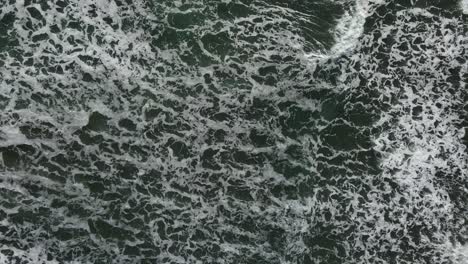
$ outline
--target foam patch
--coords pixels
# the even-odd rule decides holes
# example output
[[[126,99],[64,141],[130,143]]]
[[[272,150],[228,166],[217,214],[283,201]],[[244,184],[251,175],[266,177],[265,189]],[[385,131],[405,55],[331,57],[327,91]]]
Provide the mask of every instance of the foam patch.
[[[0,260],[4,263],[348,263],[466,263],[467,256],[468,181],[466,59],[465,9],[463,1],[288,1],[234,0],[220,1],[27,0],[0,2]]]

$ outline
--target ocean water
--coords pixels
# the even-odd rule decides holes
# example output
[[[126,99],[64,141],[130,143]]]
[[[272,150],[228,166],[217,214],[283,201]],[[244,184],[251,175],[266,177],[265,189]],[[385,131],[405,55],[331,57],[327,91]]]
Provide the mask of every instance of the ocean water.
[[[403,263],[468,264],[468,150],[467,29],[468,1],[449,0],[137,0],[0,0],[0,263],[31,264],[47,263],[280,264]]]

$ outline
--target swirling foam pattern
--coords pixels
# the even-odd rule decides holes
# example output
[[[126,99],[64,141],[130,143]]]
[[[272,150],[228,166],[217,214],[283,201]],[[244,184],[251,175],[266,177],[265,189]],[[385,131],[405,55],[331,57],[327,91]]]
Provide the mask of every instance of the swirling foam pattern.
[[[468,117],[467,66],[466,3],[449,0],[340,1],[272,0],[0,0],[0,263],[204,263],[222,264],[401,263],[467,263],[468,259]]]

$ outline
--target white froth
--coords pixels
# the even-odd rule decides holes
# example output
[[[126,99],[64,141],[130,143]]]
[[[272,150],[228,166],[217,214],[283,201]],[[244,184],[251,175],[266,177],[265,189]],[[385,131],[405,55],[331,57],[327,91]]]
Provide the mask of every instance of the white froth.
[[[339,55],[352,49],[357,43],[359,38],[363,34],[365,20],[369,13],[369,4],[367,0],[357,0],[353,9],[346,11],[342,18],[338,22],[334,31],[335,39],[335,43],[330,50],[330,54],[335,55]]]
[[[24,144],[29,144],[29,141],[19,129],[18,127],[6,126],[2,126],[4,127],[0,127],[0,147],[4,147],[17,145]]]
[[[207,49],[200,39],[196,42],[204,55],[213,60],[215,66],[197,67],[180,60],[180,53],[193,51],[188,43],[181,43],[180,47],[164,49],[151,44],[160,32],[151,35],[142,29],[123,30],[113,28],[102,19],[109,15],[119,24],[125,14],[133,20],[152,19],[151,10],[146,10],[142,1],[136,2],[137,11],[123,12],[114,2],[85,0],[71,3],[65,15],[54,11],[42,12],[47,24],[33,33],[48,32],[52,40],[63,45],[63,52],[49,53],[57,48],[49,42],[31,43],[30,31],[22,28],[29,16],[19,0],[16,27],[21,47],[37,61],[45,54],[62,67],[75,64],[76,68],[61,74],[42,74],[33,67],[17,66],[12,58],[5,62],[8,69],[1,77],[25,81],[32,89],[19,89],[18,83],[0,82],[0,93],[11,94],[14,100],[40,93],[46,98],[56,98],[46,83],[63,84],[60,88],[75,106],[70,106],[65,99],[52,107],[35,103],[28,110],[17,110],[12,102],[6,109],[19,115],[18,124],[2,126],[0,130],[0,147],[30,143],[17,127],[24,123],[37,124],[45,120],[53,125],[60,146],[47,142],[55,154],[66,154],[78,161],[68,168],[52,163],[70,175],[65,184],[58,184],[51,179],[18,173],[0,176],[5,182],[0,184],[1,189],[14,191],[34,201],[33,206],[48,206],[55,194],[33,197],[19,182],[25,178],[34,179],[40,186],[59,191],[70,202],[76,203],[94,215],[88,217],[107,217],[110,202],[95,196],[85,182],[79,182],[77,175],[89,174],[92,179],[116,179],[117,165],[130,164],[136,168],[135,179],[123,179],[120,186],[111,181],[110,191],[120,194],[118,187],[128,187],[132,192],[125,200],[112,204],[119,210],[132,210],[135,203],[146,202],[153,210],[149,214],[162,214],[170,220],[171,228],[184,227],[187,234],[197,228],[218,234],[227,232],[248,237],[251,241],[264,243],[253,246],[227,242],[218,244],[229,259],[215,260],[221,263],[234,263],[237,257],[255,253],[270,260],[280,259],[280,263],[296,263],[311,250],[304,240],[305,235],[314,235],[316,223],[336,225],[331,232],[341,232],[351,224],[344,221],[332,222],[345,210],[357,228],[353,242],[339,241],[348,253],[353,250],[353,243],[365,253],[364,260],[376,260],[366,250],[384,242],[397,242],[390,237],[390,231],[407,228],[406,218],[395,225],[384,220],[383,210],[405,214],[411,209],[419,210],[417,215],[440,226],[440,214],[450,219],[453,208],[446,191],[434,184],[436,167],[451,171],[449,161],[462,160],[457,162],[459,168],[466,169],[464,150],[460,143],[461,132],[451,125],[461,117],[435,108],[438,99],[431,95],[428,83],[419,83],[420,93],[413,93],[412,87],[406,86],[401,90],[408,97],[391,106],[389,112],[399,114],[414,106],[413,100],[423,101],[424,109],[421,120],[413,120],[410,115],[399,115],[391,127],[374,140],[375,148],[386,154],[381,161],[383,176],[395,180],[405,191],[389,202],[383,202],[383,192],[374,185],[368,196],[371,202],[361,205],[362,196],[351,186],[345,191],[342,186],[319,186],[310,190],[311,197],[296,199],[266,194],[266,202],[257,199],[262,191],[270,192],[269,186],[294,187],[316,172],[317,157],[327,159],[326,155],[316,153],[324,145],[317,133],[330,124],[314,120],[307,124],[313,131],[294,140],[284,134],[276,123],[278,116],[256,120],[236,116],[236,111],[248,116],[253,99],[273,98],[272,102],[292,102],[303,111],[320,112],[320,101],[305,98],[296,85],[310,86],[310,69],[302,60],[279,66],[268,62],[273,56],[301,56],[297,54],[303,48],[305,40],[295,32],[290,19],[307,15],[287,8],[273,7],[255,10],[264,15],[264,22],[254,23],[255,15],[220,22],[220,33],[235,27],[231,33],[240,40],[232,46],[242,52],[253,50],[242,63],[249,91],[239,91],[233,88],[241,82],[235,79],[224,82],[223,77],[213,77],[217,74],[233,74],[226,64],[240,60],[234,56],[224,58]],[[198,164],[191,169],[190,158],[178,158],[175,150],[166,144],[170,138],[190,144],[195,158],[210,149],[229,155],[236,150],[255,155],[275,155],[292,165],[306,170],[295,178],[273,169],[273,164],[253,165],[220,163],[214,181],[205,178],[214,171]],[[351,53],[359,47],[366,17],[372,14],[374,6],[384,1],[357,0],[354,5],[337,23],[334,46],[323,54],[318,51],[305,56],[323,59],[350,53],[352,60],[361,62],[360,54]],[[135,133],[122,129],[117,133],[88,133],[101,136],[99,144],[81,144],[75,153],[66,145],[80,142],[79,135],[94,111],[109,117],[112,129],[117,130],[119,118],[128,118],[137,123]],[[257,217],[258,225],[270,225],[284,230],[285,253],[272,251],[262,237],[268,232],[260,229],[247,232],[218,210],[221,205],[237,217]],[[277,85],[264,85],[253,79],[259,68],[270,65],[297,70],[298,79],[279,80]],[[235,117],[228,121],[213,120],[199,113],[214,106],[215,102],[205,92],[209,90],[204,82],[203,74],[214,78],[212,90],[220,89],[216,97],[220,112],[232,112]],[[65,227],[88,229],[87,217],[64,216],[67,212],[64,206],[53,210],[51,218],[60,222],[54,229]],[[96,29],[90,37],[83,31],[67,28],[56,34],[49,33],[51,25],[68,16]],[[181,202],[175,198],[139,193],[135,188],[154,188],[142,182],[155,169],[164,175],[155,181],[158,191],[180,195],[185,199]],[[256,147],[243,137],[253,129],[264,130],[277,137],[274,146]],[[252,190],[253,201],[246,202],[227,195],[228,180],[240,181],[242,186]],[[168,247],[179,241],[160,238],[157,218],[144,224],[153,240]],[[119,258],[121,244],[90,234],[89,239]],[[39,245],[25,252],[16,251],[15,254],[40,264],[47,249]],[[191,253],[182,246],[178,255],[164,251],[158,256],[162,262],[188,263],[182,256]],[[199,194],[176,190],[175,185],[204,189],[216,184],[211,202]],[[394,77],[375,70],[379,63],[370,59],[370,63],[359,72],[376,80]],[[149,150],[141,155],[125,150],[123,154],[110,153],[108,149],[112,143]],[[360,88],[358,78],[348,82],[348,69],[343,67],[338,74],[339,85]],[[227,134],[224,143],[207,143],[208,130],[225,130]],[[449,55],[458,48],[450,46],[455,38],[447,35],[443,39],[444,53],[428,53]],[[152,121],[141,121],[141,113],[152,108],[160,110],[161,114]],[[336,181],[367,180],[365,175],[331,175]],[[156,125],[177,125],[178,121],[191,126],[188,130],[180,127],[168,132]],[[302,146],[301,158],[293,158],[285,152],[292,146]],[[192,26],[201,35],[215,31],[210,24]],[[98,65],[90,65],[80,59],[78,55],[86,55],[100,59]],[[200,84],[205,90],[192,96],[179,95]],[[442,120],[434,135],[430,128],[430,117]],[[151,130],[165,132],[154,141],[144,137]],[[447,110],[456,99],[445,92],[446,100],[441,100]],[[80,81],[84,73],[103,81],[99,83]],[[392,95],[397,87],[376,87],[385,95]],[[110,167],[109,171],[94,168],[94,158]],[[320,201],[317,192],[329,189],[328,201]],[[259,32],[265,35],[261,43],[250,43],[246,40],[258,36]],[[346,152],[332,149],[328,158],[338,158]],[[392,59],[403,60],[408,56],[392,50]],[[87,16],[92,4],[97,6],[97,17]],[[401,24],[382,29],[383,38]],[[65,252],[74,241],[60,243],[60,250]],[[74,38],[84,44],[69,45],[66,38]],[[378,127],[393,117],[384,113]],[[466,257],[466,247],[459,246],[452,250],[463,253]],[[193,247],[203,248],[211,239],[206,239]],[[286,119],[295,113],[286,110],[280,113]],[[437,247],[441,251],[451,248],[448,242]],[[410,201],[402,206],[397,204],[399,197]],[[248,97],[247,103],[238,101],[239,94]],[[390,132],[397,133],[396,140],[387,140]],[[441,62],[434,61],[425,70],[429,71]],[[332,220],[323,221],[325,211],[329,212]],[[424,189],[431,191],[421,199],[419,193]],[[347,199],[345,206],[332,196]],[[407,12],[419,16],[422,11],[415,9]],[[124,245],[135,246],[138,242],[127,240]],[[447,240],[447,234],[437,233],[441,240]],[[112,226],[126,225],[109,219]],[[365,234],[371,238],[367,243],[360,239]],[[287,23],[288,28],[274,28],[281,23]],[[408,73],[420,71],[407,65]],[[415,204],[425,201],[429,206],[425,208]],[[126,226],[134,234],[142,230]],[[177,1],[174,6],[183,6],[186,1]],[[257,176],[247,175],[247,171],[259,172]],[[390,151],[383,150],[389,145],[397,145]],[[155,70],[155,66],[164,68],[163,74]],[[410,138],[411,144],[403,144],[406,136]],[[182,110],[175,109],[172,104],[180,104]],[[449,159],[441,157],[449,149]],[[288,261],[284,255],[298,259]],[[172,210],[176,212],[173,216],[165,213]],[[274,97],[284,91],[285,97]],[[336,166],[346,169],[347,163]],[[396,168],[401,169],[396,174],[391,171]],[[197,263],[192,255],[190,263]],[[0,263],[5,259],[0,253]],[[221,222],[212,224],[205,221]]]
[[[468,0],[460,0],[459,3],[460,7],[462,10],[464,14],[468,14]]]

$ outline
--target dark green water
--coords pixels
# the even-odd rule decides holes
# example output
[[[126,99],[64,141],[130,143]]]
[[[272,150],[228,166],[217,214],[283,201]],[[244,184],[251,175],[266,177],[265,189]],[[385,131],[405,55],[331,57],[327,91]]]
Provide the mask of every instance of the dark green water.
[[[457,1],[246,1],[164,1],[10,1],[0,0],[0,213],[0,263],[243,263],[247,264],[374,263],[464,263],[467,259],[467,217],[468,155],[466,143],[467,112],[465,15]]]

